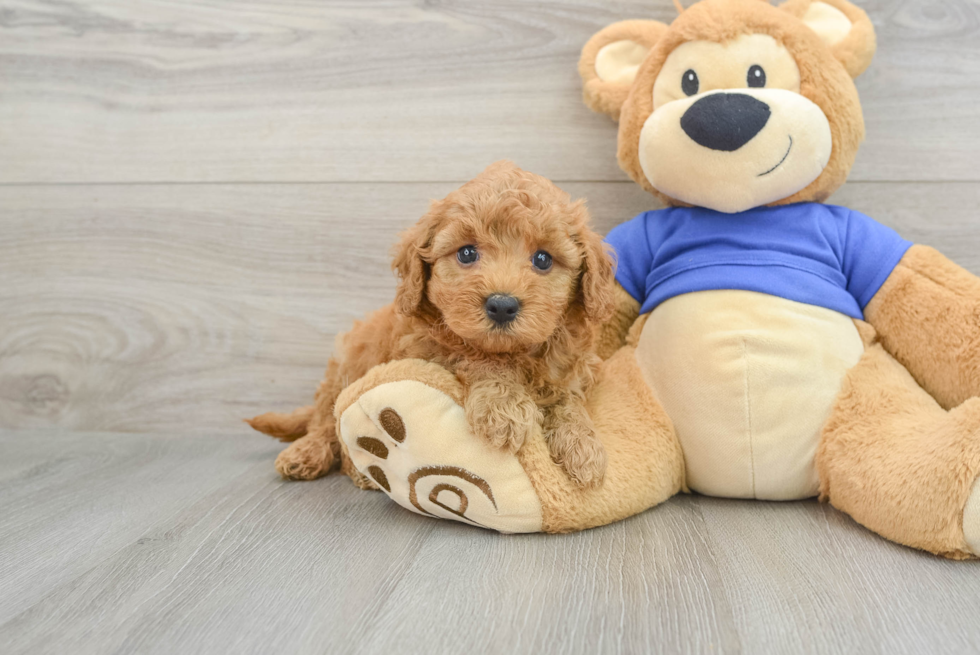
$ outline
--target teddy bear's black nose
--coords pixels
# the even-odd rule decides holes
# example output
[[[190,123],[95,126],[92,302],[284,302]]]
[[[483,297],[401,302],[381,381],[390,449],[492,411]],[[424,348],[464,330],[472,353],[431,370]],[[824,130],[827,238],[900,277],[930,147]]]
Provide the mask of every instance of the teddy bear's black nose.
[[[509,295],[501,294],[494,294],[487,298],[485,302],[485,310],[488,317],[499,326],[505,325],[511,322],[516,318],[520,308],[520,304],[517,298]]]
[[[693,104],[681,118],[681,127],[692,140],[709,149],[729,152],[737,150],[753,139],[766,125],[772,112],[767,104],[751,96],[740,93],[717,93],[704,97]]]

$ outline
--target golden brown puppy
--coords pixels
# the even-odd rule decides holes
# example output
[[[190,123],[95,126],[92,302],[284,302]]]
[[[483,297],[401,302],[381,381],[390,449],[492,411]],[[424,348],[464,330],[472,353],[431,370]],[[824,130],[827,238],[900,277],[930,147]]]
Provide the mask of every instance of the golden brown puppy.
[[[553,457],[580,486],[594,486],[601,482],[606,462],[604,450],[596,437],[583,401],[600,361],[594,350],[599,326],[612,315],[613,266],[599,236],[589,229],[587,209],[547,180],[506,162],[498,162],[444,199],[433,203],[429,212],[402,236],[392,263],[400,279],[394,303],[375,312],[338,339],[337,351],[317,392],[314,405],[286,415],[267,413],[248,422],[256,429],[294,444],[280,454],[275,466],[285,478],[312,479],[327,473],[341,454],[343,471],[361,486],[376,486],[354,468],[343,454],[336,432],[333,406],[342,389],[376,365],[399,359],[416,358],[439,363],[454,372],[467,389],[466,414],[473,431],[494,445],[516,451],[536,425],[542,425]]]

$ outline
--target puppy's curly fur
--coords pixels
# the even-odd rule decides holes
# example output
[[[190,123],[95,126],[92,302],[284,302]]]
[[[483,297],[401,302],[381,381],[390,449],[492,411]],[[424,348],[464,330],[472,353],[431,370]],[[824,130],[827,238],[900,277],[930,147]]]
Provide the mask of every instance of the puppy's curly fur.
[[[373,313],[337,339],[337,351],[316,394],[315,404],[288,414],[265,414],[248,421],[255,429],[293,443],[277,457],[276,467],[286,479],[312,479],[327,473],[340,457],[342,468],[360,487],[377,488],[351,465],[339,443],[333,411],[335,401],[344,387],[377,365],[397,359],[417,358],[438,363],[454,372],[467,389],[465,408],[472,430],[494,445],[517,451],[536,424],[542,425],[554,459],[583,487],[600,484],[605,468],[605,454],[583,403],[600,361],[594,350],[599,327],[613,314],[613,263],[599,236],[588,228],[588,215],[583,201],[576,202],[545,178],[523,171],[509,162],[498,162],[442,200],[434,202],[426,215],[403,235],[394,252],[393,266],[400,279],[394,303]],[[516,297],[520,306],[515,320],[502,326],[489,319],[485,303],[494,293]],[[541,250],[549,254],[553,263],[547,272],[533,266],[532,257]],[[477,261],[462,264],[456,253],[465,246],[476,247]]]

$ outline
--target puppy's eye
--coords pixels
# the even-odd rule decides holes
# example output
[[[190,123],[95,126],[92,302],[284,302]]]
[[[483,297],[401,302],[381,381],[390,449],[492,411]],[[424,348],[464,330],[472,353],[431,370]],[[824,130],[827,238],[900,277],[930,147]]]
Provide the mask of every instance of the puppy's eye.
[[[692,96],[698,93],[700,85],[698,76],[693,69],[685,72],[682,78],[682,91],[688,96]]]
[[[747,83],[750,88],[761,88],[766,86],[766,74],[763,68],[758,65],[753,65],[749,70],[747,76]]]
[[[476,247],[472,245],[468,245],[460,248],[457,252],[457,259],[460,264],[466,265],[471,264],[477,261],[479,257]]]
[[[532,257],[532,265],[540,271],[547,271],[551,269],[553,264],[553,260],[551,255],[544,251],[537,251]]]

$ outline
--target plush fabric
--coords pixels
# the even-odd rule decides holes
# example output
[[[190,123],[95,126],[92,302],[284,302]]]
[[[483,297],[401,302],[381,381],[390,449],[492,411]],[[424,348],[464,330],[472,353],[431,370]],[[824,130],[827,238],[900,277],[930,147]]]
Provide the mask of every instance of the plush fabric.
[[[603,324],[596,339],[596,349],[598,356],[605,360],[609,358],[619,350],[625,343],[625,336],[640,316],[640,305],[622,286],[617,284],[614,293],[614,312],[610,319]]]
[[[810,4],[802,18],[805,22],[816,30],[823,41],[832,47],[845,39],[853,28],[853,24],[842,11],[824,2],[815,2]]]
[[[867,320],[876,326],[884,348],[907,368],[922,387],[946,409],[955,407],[972,397],[980,396],[980,280],[928,246],[916,245],[910,249],[866,309]]]
[[[600,49],[595,59],[595,71],[601,81],[613,84],[630,83],[639,66],[650,49],[640,43],[625,40],[608,44]]]
[[[621,109],[629,94],[632,82],[629,75],[622,76],[616,75],[611,79],[603,80],[596,69],[596,61],[604,49],[611,45],[622,44],[628,47],[637,46],[648,52],[668,28],[664,23],[648,20],[633,20],[617,23],[601,31],[592,37],[584,49],[579,64],[579,72],[584,81],[583,90],[583,98],[586,104],[595,111],[607,114],[617,120]],[[632,61],[624,62],[628,67],[633,67]]]
[[[789,52],[768,35],[743,35],[730,45],[701,42],[685,43],[667,59],[654,87],[654,112],[644,122],[636,149],[640,168],[650,185],[679,204],[690,204],[732,214],[778,201],[806,187],[821,175],[831,158],[833,147],[831,125],[819,106],[799,93],[799,72]],[[748,82],[753,70],[765,87],[738,90]],[[712,60],[703,65],[696,63],[703,57]],[[760,45],[772,53],[757,53]],[[685,92],[685,78],[693,80]],[[751,62],[764,61],[766,69]]]
[[[831,53],[845,68],[852,77],[857,77],[864,73],[871,63],[876,50],[877,42],[872,22],[866,13],[858,7],[845,0],[790,0],[780,6],[780,9],[804,20],[808,17],[819,21],[833,30],[833,35],[817,33],[830,47]],[[827,12],[820,5],[831,7],[845,16],[851,24],[851,30],[841,38],[837,26],[824,20]],[[820,27],[811,23],[810,27]]]
[[[837,58],[839,53],[829,50],[817,34],[806,28],[794,15],[754,0],[703,0],[686,9],[663,34],[639,69],[629,94],[620,109],[619,148],[619,164],[636,182],[668,204],[683,204],[652,186],[640,166],[640,135],[647,120],[653,112],[653,87],[667,56],[684,43],[699,40],[724,43],[746,34],[768,34],[783,44],[795,58],[800,70],[800,93],[819,107],[828,119],[833,139],[833,149],[830,160],[819,177],[803,189],[770,204],[776,205],[825,200],[844,183],[864,136],[864,124],[859,98],[848,68]],[[856,51],[874,50],[873,31],[866,17],[857,19],[856,25],[868,24],[868,33],[863,38],[871,40]],[[592,104],[614,105],[617,98],[611,95]],[[648,41],[655,32],[650,29]]]
[[[963,523],[964,536],[968,547],[973,554],[980,554],[980,476],[974,484],[964,510]]]
[[[762,207],[732,216],[703,208],[672,208],[643,214],[613,229],[605,240],[614,248],[618,260],[616,279],[641,305],[641,313],[649,312],[665,301],[681,294],[718,289],[737,289],[760,292],[830,309],[855,318],[863,318],[862,311],[911,245],[894,231],[859,213],[842,207],[805,203],[773,208]]]
[[[639,339],[636,354],[646,381],[672,421],[685,456],[688,486],[695,491],[713,496],[785,500],[816,496],[819,485],[814,460],[822,429],[848,370],[856,364],[865,350],[852,321],[839,312],[750,291],[717,290],[679,295],[665,302],[649,315]]]
[[[816,461],[820,478],[820,497],[852,516],[856,521],[893,541],[955,559],[963,559],[975,554],[967,543],[963,529],[964,507],[980,472],[980,398],[973,398],[951,411],[944,410],[866,330],[866,351],[860,362],[848,372],[832,414],[826,425]]]
[[[544,513],[543,528],[549,532],[568,532],[597,526],[625,518],[660,503],[682,490],[686,491],[683,457],[670,420],[644,381],[632,346],[617,351],[602,367],[588,405],[596,431],[608,454],[607,472],[603,484],[595,490],[578,489],[549,458],[543,442],[533,441],[517,454],[541,498]]]

